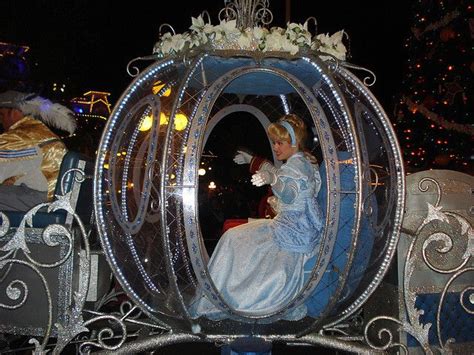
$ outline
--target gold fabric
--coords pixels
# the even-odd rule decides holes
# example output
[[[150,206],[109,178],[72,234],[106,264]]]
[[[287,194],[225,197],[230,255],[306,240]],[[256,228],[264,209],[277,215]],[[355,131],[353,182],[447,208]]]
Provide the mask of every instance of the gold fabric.
[[[48,201],[54,197],[54,192],[62,160],[67,151],[64,143],[60,141],[58,136],[51,131],[44,123],[32,117],[27,116],[11,126],[9,130],[0,135],[0,149],[13,150],[28,148],[40,145],[43,156],[43,160],[41,166],[41,170],[48,182]],[[6,180],[3,184],[13,184],[18,177],[13,177]],[[46,143],[53,139],[58,139],[55,141]],[[45,145],[41,146],[42,142]]]

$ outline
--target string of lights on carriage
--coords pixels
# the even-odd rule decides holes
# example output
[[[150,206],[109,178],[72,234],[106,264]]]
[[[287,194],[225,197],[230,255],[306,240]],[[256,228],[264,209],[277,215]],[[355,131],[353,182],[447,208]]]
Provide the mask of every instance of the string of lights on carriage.
[[[174,129],[177,131],[181,131],[185,129],[188,123],[188,118],[185,114],[181,113],[177,113],[174,118]],[[153,118],[152,114],[148,114],[143,120],[139,127],[139,131],[144,132],[149,131],[152,127],[153,122]],[[169,124],[169,117],[166,113],[162,112],[160,114],[160,126]],[[161,82],[157,82],[153,87],[153,93],[155,94],[161,90],[165,86]],[[203,176],[206,174],[206,170],[205,161],[201,162],[202,167],[198,169],[199,176]],[[210,181],[208,187],[209,190],[213,190],[217,188],[217,186],[214,181]],[[168,97],[171,93],[171,89],[167,89],[161,96]],[[203,154],[203,157],[213,158],[217,157],[211,153],[212,154]],[[212,171],[212,166],[208,166],[207,169]],[[133,184],[129,187],[133,189]],[[173,179],[174,175],[169,178]],[[121,153],[124,154],[125,152]]]

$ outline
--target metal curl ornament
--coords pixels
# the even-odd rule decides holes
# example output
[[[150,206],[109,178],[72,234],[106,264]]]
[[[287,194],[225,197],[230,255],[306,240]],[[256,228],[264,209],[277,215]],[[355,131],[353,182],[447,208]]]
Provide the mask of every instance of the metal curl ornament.
[[[127,328],[123,319],[113,315],[101,315],[89,320],[84,322],[84,326],[89,326],[96,322],[105,320],[107,321],[116,323],[121,331],[121,335],[118,339],[117,343],[113,345],[106,343],[105,340],[113,339],[117,340],[116,333],[116,329],[109,327],[104,328],[100,329],[97,335],[97,341],[86,341],[81,343],[79,347],[80,354],[87,354],[91,352],[87,349],[84,348],[91,346],[102,349],[111,351],[119,349],[125,342],[127,338],[128,333]]]
[[[273,21],[273,15],[269,8],[269,0],[226,0],[224,8],[220,10],[218,17],[221,20],[237,20],[237,28],[243,29],[248,28],[252,28],[260,24],[267,25]]]
[[[138,76],[140,74],[140,70],[137,66],[129,67],[134,63],[140,61],[155,61],[160,58],[160,55],[156,54],[152,54],[154,55],[143,56],[135,58],[131,60],[127,63],[126,70],[129,76],[134,78]]]
[[[432,270],[442,274],[448,274],[459,271],[461,269],[467,264],[468,260],[469,259],[465,259],[461,264],[454,268],[448,269],[446,270],[435,267],[430,261],[427,255],[426,249],[428,249],[429,244],[437,242],[443,242],[445,246],[437,247],[436,252],[444,254],[452,250],[453,244],[453,239],[449,235],[445,233],[438,232],[431,235],[424,241],[422,249],[422,254],[423,260],[428,267]]]
[[[465,304],[464,299],[467,293],[470,292],[469,297],[469,301],[472,307],[473,304],[474,306],[474,288],[473,286],[469,286],[465,288],[464,288],[459,297],[461,306],[462,306],[465,311],[469,314],[474,315],[474,310],[467,308],[469,307]]]
[[[316,17],[312,16],[310,17],[308,17],[304,23],[304,27],[305,25],[307,28],[311,21],[312,23],[313,21],[314,27],[314,35],[315,37],[318,33],[318,23]],[[313,31],[309,31],[312,32],[313,32]]]
[[[364,86],[365,84],[368,88],[369,87],[375,84],[376,80],[376,76],[374,72],[368,69],[361,66],[355,65],[347,62],[343,62],[341,65],[344,67],[357,70],[364,71],[370,74],[372,76],[370,77],[365,77],[363,80]],[[327,53],[323,54],[326,55],[326,54]]]
[[[395,318],[387,316],[379,316],[370,320],[366,325],[364,329],[364,339],[367,344],[372,348],[378,350],[386,350],[397,347],[404,350],[405,354],[409,354],[407,346],[401,343],[394,343],[393,340],[394,336],[391,330],[387,328],[382,328],[378,330],[377,335],[379,340],[383,340],[383,334],[387,335],[387,340],[381,345],[377,345],[370,339],[369,334],[369,328],[374,325],[375,322],[382,320],[391,321],[398,325],[400,330],[401,329],[413,336],[425,350],[427,348],[423,345],[428,340],[423,338],[418,337],[417,333],[408,325],[402,322]],[[432,354],[431,351],[425,353],[428,354]]]
[[[92,176],[88,175],[86,175],[82,169],[77,168],[73,168],[66,171],[61,178],[61,195],[65,195],[66,191],[66,179],[68,179],[69,174],[73,174],[74,173],[73,177],[74,181],[80,183],[84,182],[86,178],[92,178]]]
[[[431,183],[436,187],[437,195],[437,199],[434,205],[434,207],[438,207],[440,203],[442,194],[441,189],[439,182],[434,179],[429,177],[425,177],[419,181],[418,187],[421,192],[427,192],[429,189],[429,184],[427,183]]]
[[[0,261],[0,270],[6,265],[12,263],[19,264],[27,267],[34,271],[40,279],[46,295],[47,309],[48,318],[47,321],[46,328],[40,348],[43,350],[45,349],[49,339],[51,333],[52,327],[52,301],[50,289],[47,281],[45,277],[41,272],[36,266],[29,262],[17,259],[8,259]],[[18,304],[12,307],[5,304],[0,304],[0,308],[14,309],[22,305],[26,301],[28,294],[28,288],[26,285],[26,283],[20,280],[14,280],[15,282],[20,284],[25,287],[24,299],[20,300],[19,305]],[[9,298],[12,299],[11,296],[16,296],[16,292],[12,293],[11,287],[12,283],[8,285],[7,293]]]
[[[447,345],[451,343],[454,339],[448,339],[444,344],[441,336],[441,331],[440,316],[442,307],[448,290],[451,284],[464,273],[474,272],[474,267],[470,267],[461,270],[457,272],[449,279],[444,288],[440,298],[437,311],[436,322],[436,328],[438,340],[440,345],[442,349],[445,349]],[[467,309],[461,297],[460,302],[463,309],[470,315],[474,315],[474,311]],[[466,288],[461,292],[460,297],[464,295]],[[474,287],[467,287],[471,290],[474,289]]]
[[[16,309],[22,306],[26,301],[28,297],[28,288],[25,282],[21,280],[12,280],[6,289],[6,293],[9,299],[17,301],[20,296],[21,292],[20,285],[23,290],[23,295],[22,299],[20,299],[18,303],[14,305],[0,304],[0,308],[11,309]],[[8,263],[11,265],[12,263]]]

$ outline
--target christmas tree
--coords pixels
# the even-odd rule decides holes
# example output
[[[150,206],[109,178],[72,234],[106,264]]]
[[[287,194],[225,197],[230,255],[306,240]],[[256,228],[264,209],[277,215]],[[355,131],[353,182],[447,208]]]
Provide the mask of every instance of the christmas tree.
[[[474,133],[473,107],[473,82],[474,64],[472,52],[474,33],[473,5],[464,0],[418,0],[413,6],[413,26],[405,44],[407,62],[402,84],[402,89],[395,106],[395,126],[403,153],[407,172],[414,172],[431,168],[455,170],[473,174],[474,169],[473,165],[474,154],[472,148]]]

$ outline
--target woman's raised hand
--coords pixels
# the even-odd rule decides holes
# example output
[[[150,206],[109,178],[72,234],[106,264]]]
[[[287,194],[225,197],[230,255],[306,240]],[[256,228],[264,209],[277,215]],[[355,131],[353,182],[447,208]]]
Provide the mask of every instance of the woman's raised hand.
[[[235,163],[240,165],[245,164],[250,164],[250,163],[252,159],[252,155],[244,151],[238,150],[237,153],[233,159]]]

